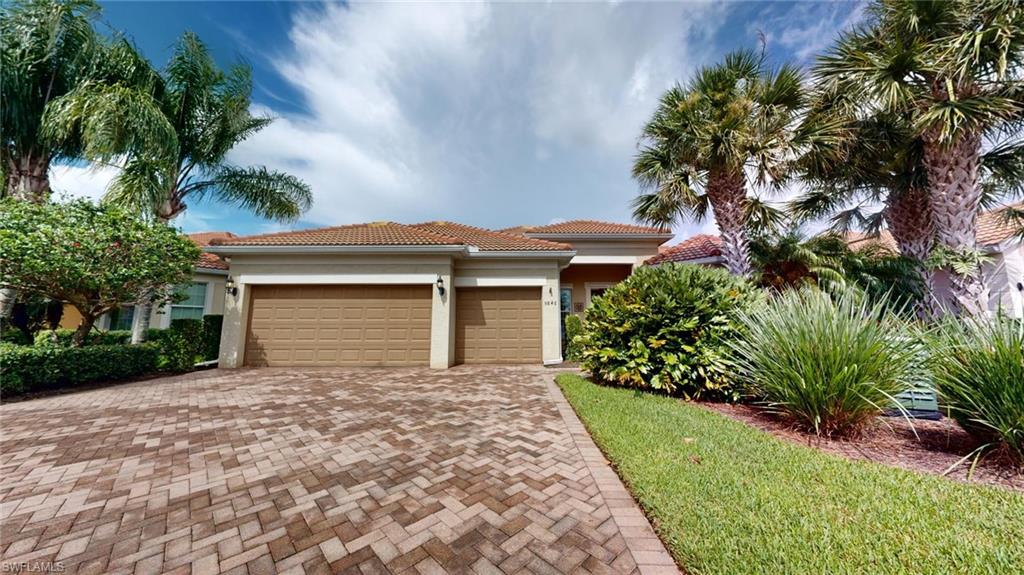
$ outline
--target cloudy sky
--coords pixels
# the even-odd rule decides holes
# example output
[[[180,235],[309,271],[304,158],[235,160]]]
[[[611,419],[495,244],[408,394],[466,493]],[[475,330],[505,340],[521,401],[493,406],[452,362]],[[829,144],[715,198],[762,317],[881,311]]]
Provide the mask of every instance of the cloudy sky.
[[[856,2],[634,2],[405,3],[209,2],[105,2],[103,19],[113,28],[123,30],[156,65],[164,65],[176,38],[185,30],[196,31],[223,65],[243,59],[255,69],[254,109],[278,118],[270,127],[237,147],[229,158],[239,165],[259,164],[297,174],[313,187],[314,207],[297,222],[285,224],[260,220],[231,207],[209,202],[194,205],[175,223],[189,232],[222,229],[245,233],[379,220],[410,222],[445,219],[493,228],[579,218],[629,221],[629,202],[638,190],[629,173],[639,131],[663,90],[737,47],[756,48],[763,33],[771,60],[807,64],[843,29],[857,22],[862,6]],[[71,166],[54,168],[53,188],[75,195],[100,196],[114,171]],[[675,230],[682,236],[715,228],[712,223],[684,223]]]

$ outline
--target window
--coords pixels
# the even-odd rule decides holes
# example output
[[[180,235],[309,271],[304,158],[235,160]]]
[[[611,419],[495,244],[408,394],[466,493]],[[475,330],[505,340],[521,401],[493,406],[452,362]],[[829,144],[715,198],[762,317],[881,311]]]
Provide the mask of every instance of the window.
[[[124,306],[110,312],[109,319],[109,330],[131,330],[134,316],[135,306]]]
[[[615,284],[613,283],[591,283],[589,282],[585,284],[586,290],[586,294],[587,306],[591,305],[593,298],[600,297],[610,288]]]
[[[189,284],[185,286],[180,286],[176,293],[185,298],[182,301],[172,304],[171,307],[170,319],[202,319],[205,310],[206,298],[207,284],[203,282]]]

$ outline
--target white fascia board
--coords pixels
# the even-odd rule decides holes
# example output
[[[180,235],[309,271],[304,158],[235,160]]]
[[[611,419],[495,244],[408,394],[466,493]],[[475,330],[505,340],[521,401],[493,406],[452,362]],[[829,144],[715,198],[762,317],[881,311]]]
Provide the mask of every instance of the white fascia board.
[[[580,255],[574,256],[570,262],[572,264],[634,264],[643,259],[653,257],[653,254],[646,256],[635,256],[625,255],[613,256],[591,255]]]
[[[536,250],[508,251],[483,251],[472,247],[468,250],[467,255],[472,258],[520,258],[543,259],[553,259],[572,258],[577,253],[574,251],[546,251]]]
[[[240,283],[253,284],[330,284],[375,284],[379,285],[390,284],[397,284],[408,285],[426,283],[433,283],[437,281],[437,273],[242,273],[233,279]]]
[[[659,239],[663,241],[667,241],[677,235],[674,233],[533,233],[527,232],[522,235],[538,239],[554,239],[558,238],[571,239]]]
[[[226,255],[261,254],[396,254],[419,253],[462,253],[466,251],[468,246],[462,245],[421,245],[365,246],[238,246],[217,245],[207,247],[206,251],[217,254]]]
[[[208,268],[196,267],[193,272],[197,274],[219,275],[228,276],[230,271],[220,269],[212,268]]]
[[[543,287],[546,283],[546,278],[537,276],[530,277],[455,277],[453,281],[456,288],[481,287]]]

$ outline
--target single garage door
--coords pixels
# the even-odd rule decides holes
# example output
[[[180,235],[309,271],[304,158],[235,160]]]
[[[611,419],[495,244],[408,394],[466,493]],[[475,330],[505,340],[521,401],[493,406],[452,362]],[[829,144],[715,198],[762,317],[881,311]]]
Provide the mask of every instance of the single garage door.
[[[455,363],[542,363],[541,330],[541,289],[537,287],[516,288],[456,288],[456,316]]]
[[[396,366],[429,364],[431,312],[431,286],[360,285],[356,286],[328,285],[256,285],[251,287],[251,303],[245,350],[245,364],[256,366]]]

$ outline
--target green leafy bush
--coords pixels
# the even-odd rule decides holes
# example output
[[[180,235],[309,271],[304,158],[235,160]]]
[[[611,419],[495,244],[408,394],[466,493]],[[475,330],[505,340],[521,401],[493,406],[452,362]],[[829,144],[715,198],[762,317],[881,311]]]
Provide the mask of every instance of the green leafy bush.
[[[223,319],[223,315],[207,315],[203,317],[203,343],[201,352],[203,360],[218,360]]]
[[[1003,316],[991,318],[968,319],[950,318],[939,324],[929,342],[933,380],[951,415],[967,431],[992,446],[1004,446],[1018,459],[1024,463],[1024,322]]]
[[[579,362],[582,358],[581,342],[577,338],[583,334],[583,323],[580,317],[572,314],[566,316],[564,325],[566,341],[565,354],[565,361]]]
[[[764,307],[744,314],[742,319],[747,327],[746,335],[732,344],[732,356],[746,394],[765,403],[769,409],[791,420],[801,428],[825,436],[854,434],[886,408],[898,406],[893,396],[913,387],[925,377],[921,345],[911,336],[903,319],[887,311],[883,302],[870,303],[865,298],[849,293],[832,297],[816,288],[783,292]]]
[[[131,337],[131,332],[127,330],[119,330],[99,331],[93,330],[84,341],[82,345],[122,345],[130,343]],[[73,344],[72,340],[75,330],[69,329],[58,329],[53,331],[41,331],[36,334],[35,341],[35,345],[47,345],[54,344],[62,346],[70,346]]]
[[[118,380],[153,372],[157,370],[159,347],[153,344],[131,345],[93,345],[85,347],[66,347],[55,345],[21,346],[2,343],[0,347],[0,392],[5,394],[26,392],[62,386],[71,386],[100,381]]]
[[[191,370],[196,363],[202,360],[203,346],[203,321],[196,319],[173,319],[169,329],[161,330],[152,330],[148,332],[149,340],[157,344],[160,350],[160,359],[158,367],[162,370],[179,372]]]
[[[583,366],[597,379],[613,384],[682,394],[689,397],[735,398],[729,378],[730,367],[725,343],[739,335],[741,324],[736,321],[737,314],[759,301],[762,295],[756,288],[720,269],[681,264],[639,268],[628,278],[610,289],[587,310],[582,335],[578,338]]]

